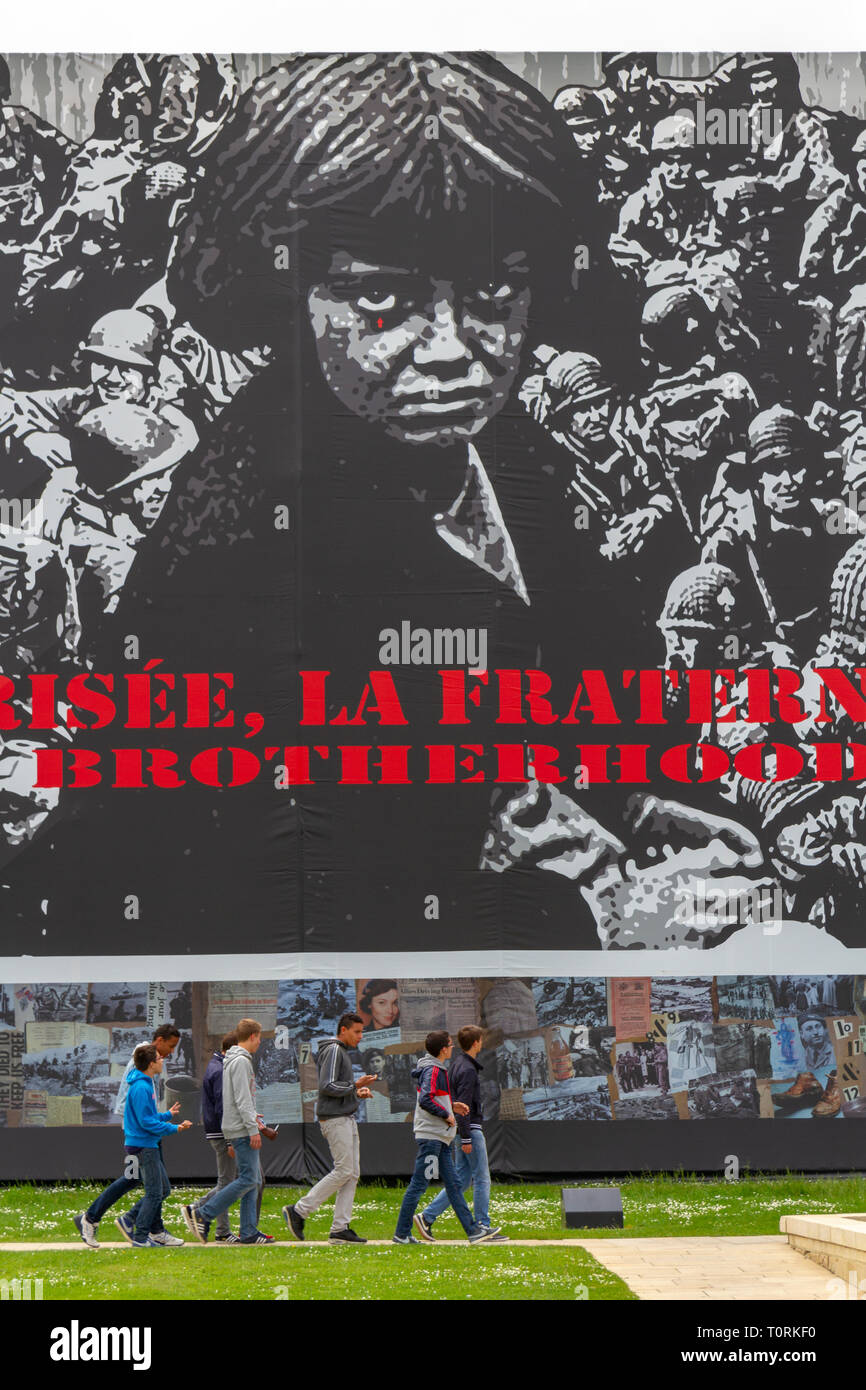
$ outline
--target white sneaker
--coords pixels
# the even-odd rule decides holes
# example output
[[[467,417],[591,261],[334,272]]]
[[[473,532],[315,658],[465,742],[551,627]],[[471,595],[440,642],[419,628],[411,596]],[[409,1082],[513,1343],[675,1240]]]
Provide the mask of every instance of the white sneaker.
[[[176,1237],[165,1231],[150,1235],[150,1244],[155,1245],[177,1247],[184,1245],[184,1241],[180,1238]]]
[[[99,1243],[96,1237],[98,1228],[96,1224],[90,1222],[87,1218],[85,1212],[73,1217],[73,1222],[83,1241],[91,1248],[99,1248]]]

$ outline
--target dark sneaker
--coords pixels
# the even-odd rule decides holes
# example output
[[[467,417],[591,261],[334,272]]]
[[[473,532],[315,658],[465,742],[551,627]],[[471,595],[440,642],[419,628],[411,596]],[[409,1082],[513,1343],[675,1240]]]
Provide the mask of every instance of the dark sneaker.
[[[499,1240],[501,1233],[501,1228],[481,1228],[477,1233],[468,1237],[470,1244],[487,1243]]]
[[[230,1245],[240,1243],[240,1237],[234,1233],[230,1233],[227,1235],[219,1235],[215,1237],[215,1243]]]
[[[288,1205],[283,1207],[282,1214],[294,1237],[300,1241],[304,1241],[304,1232],[305,1220],[298,1214],[294,1205]]]
[[[367,1239],[360,1236],[349,1227],[337,1232],[331,1232],[328,1238],[330,1243],[337,1244],[363,1244],[367,1243]]]
[[[246,1245],[266,1245],[275,1243],[275,1238],[258,1231],[254,1235],[245,1238],[243,1237],[239,1238],[239,1243]]]
[[[73,1222],[81,1237],[85,1244],[94,1249],[99,1248],[99,1243],[96,1238],[97,1234],[97,1225],[90,1222],[87,1218],[86,1213],[81,1213],[73,1217]]]
[[[133,1243],[135,1225],[128,1215],[123,1215],[115,1218],[115,1225],[124,1237],[129,1243]]]
[[[392,1238],[392,1242],[401,1245],[406,1245],[419,1244],[421,1243],[414,1235],[409,1235],[404,1237],[395,1234]]]
[[[415,1227],[423,1241],[431,1243],[435,1241],[431,1226],[422,1214],[416,1213],[413,1219]]]
[[[510,1237],[502,1232],[501,1228],[483,1227],[488,1234],[489,1241],[496,1243],[508,1242]]]
[[[193,1205],[188,1204],[181,1207],[183,1217],[192,1234],[202,1243],[206,1243],[211,1223],[199,1213]]]

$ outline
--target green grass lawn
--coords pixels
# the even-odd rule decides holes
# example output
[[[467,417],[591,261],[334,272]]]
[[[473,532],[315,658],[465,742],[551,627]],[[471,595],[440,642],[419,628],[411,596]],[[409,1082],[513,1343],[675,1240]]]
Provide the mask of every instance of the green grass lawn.
[[[71,1241],[70,1252],[0,1253],[0,1279],[42,1278],[44,1299],[186,1298],[191,1299],[529,1299],[631,1299],[628,1287],[579,1248],[474,1247],[381,1247],[352,1250],[298,1246],[288,1249],[207,1249],[87,1251],[78,1240],[70,1218],[86,1207],[98,1190],[95,1185],[19,1185],[0,1188],[0,1241]],[[617,1183],[623,1193],[625,1228],[621,1231],[591,1231],[586,1235],[613,1239],[641,1236],[778,1234],[780,1216],[786,1212],[866,1211],[866,1179],[812,1179],[790,1176],[744,1178],[737,1182],[705,1182],[684,1176],[627,1179]],[[555,1239],[581,1232],[565,1232],[560,1219],[560,1185],[496,1183],[490,1213],[512,1237]],[[358,1188],[353,1225],[368,1238],[387,1238],[392,1234],[403,1188],[371,1183]],[[296,1187],[267,1187],[262,1213],[261,1228],[283,1240],[288,1235],[279,1210],[304,1190]],[[178,1207],[206,1188],[177,1187],[163,1209],[168,1229],[187,1238]],[[328,1206],[308,1222],[307,1238],[324,1240],[331,1224]],[[459,1238],[463,1233],[450,1212],[438,1220],[435,1230],[442,1238]],[[108,1214],[100,1233],[107,1242],[121,1239]],[[171,1260],[171,1277],[154,1279],[153,1264]]]
[[[232,1300],[516,1300],[633,1299],[625,1284],[582,1250],[496,1247],[474,1248],[395,1247],[390,1245],[355,1250],[300,1246],[291,1249],[195,1248],[156,1250],[79,1251],[0,1256],[0,1278],[43,1279],[43,1300],[85,1299],[91,1300],[153,1299]]]

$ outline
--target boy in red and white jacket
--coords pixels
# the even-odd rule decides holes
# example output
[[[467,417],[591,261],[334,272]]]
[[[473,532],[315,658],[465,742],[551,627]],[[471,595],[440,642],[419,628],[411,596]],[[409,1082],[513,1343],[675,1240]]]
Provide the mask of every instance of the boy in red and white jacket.
[[[399,1244],[419,1244],[412,1232],[415,1211],[430,1182],[442,1180],[452,1206],[472,1244],[488,1242],[499,1234],[498,1230],[489,1230],[474,1221],[456,1176],[451,1147],[456,1130],[455,1112],[462,1115],[468,1114],[468,1107],[460,1102],[452,1102],[448,1074],[445,1064],[450,1058],[453,1045],[450,1035],[444,1031],[434,1031],[427,1035],[425,1042],[426,1052],[412,1072],[418,1094],[413,1124],[418,1150],[414,1171],[401,1205],[393,1242]]]

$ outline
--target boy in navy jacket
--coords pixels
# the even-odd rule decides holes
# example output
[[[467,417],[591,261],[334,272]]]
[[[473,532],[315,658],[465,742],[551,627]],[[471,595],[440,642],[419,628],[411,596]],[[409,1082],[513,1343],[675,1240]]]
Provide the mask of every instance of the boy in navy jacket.
[[[217,1169],[217,1184],[202,1201],[208,1201],[237,1177],[237,1171],[232,1149],[222,1132],[223,1104],[222,1094],[224,1057],[229,1048],[237,1045],[237,1033],[233,1031],[223,1036],[220,1053],[214,1053],[205,1071],[202,1088],[202,1116],[206,1139],[215,1154]],[[239,1237],[232,1233],[227,1210],[217,1218],[215,1239],[219,1243],[239,1244]]]

